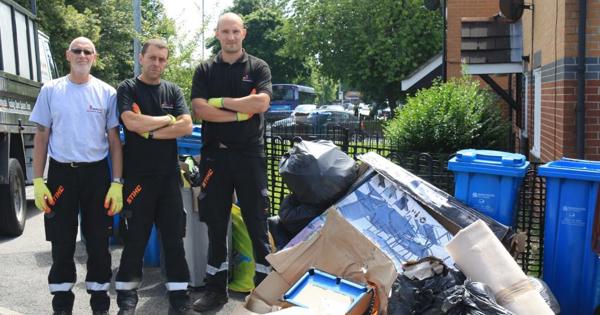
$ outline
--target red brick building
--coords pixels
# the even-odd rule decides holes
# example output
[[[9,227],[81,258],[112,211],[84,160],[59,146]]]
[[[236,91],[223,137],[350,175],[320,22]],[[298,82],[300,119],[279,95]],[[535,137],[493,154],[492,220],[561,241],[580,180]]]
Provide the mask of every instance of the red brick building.
[[[502,105],[506,115],[513,123],[512,135],[515,151],[526,153],[531,160],[549,161],[565,157],[582,158],[590,160],[600,160],[600,0],[587,0],[585,14],[585,58],[583,63],[579,63],[580,48],[580,0],[528,0],[521,19],[509,24],[505,18],[499,17],[500,7],[499,0],[447,0],[447,48],[446,61],[448,78],[460,76],[462,69],[486,79],[487,85],[496,87],[496,91],[507,101]],[[510,62],[500,62],[494,58],[501,49],[509,55]],[[492,54],[479,58],[478,53],[488,49]],[[502,38],[497,29],[506,29],[507,38]],[[582,114],[577,119],[578,103]],[[489,24],[487,33],[480,30]],[[511,43],[506,47],[499,47],[506,44],[507,39]],[[434,58],[435,62],[441,62],[441,58]]]

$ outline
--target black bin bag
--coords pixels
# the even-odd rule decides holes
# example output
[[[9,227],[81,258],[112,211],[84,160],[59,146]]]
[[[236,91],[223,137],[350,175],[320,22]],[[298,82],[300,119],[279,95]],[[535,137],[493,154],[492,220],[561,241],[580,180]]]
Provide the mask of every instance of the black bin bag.
[[[456,271],[444,265],[440,259],[433,257],[426,257],[417,261],[404,264],[404,273],[397,278],[392,288],[392,294],[389,300],[388,315],[515,315],[496,303],[490,289],[484,284],[467,280],[460,271]]]
[[[284,198],[280,206],[279,212],[279,216],[284,228],[294,236],[298,233],[316,217],[322,214],[325,209],[312,205],[300,203],[294,194],[290,194]]]
[[[300,203],[325,207],[329,206],[344,194],[357,177],[358,169],[356,162],[330,141],[319,140],[321,141],[301,141],[295,144],[288,154],[283,156],[279,165],[279,170],[284,182]]]

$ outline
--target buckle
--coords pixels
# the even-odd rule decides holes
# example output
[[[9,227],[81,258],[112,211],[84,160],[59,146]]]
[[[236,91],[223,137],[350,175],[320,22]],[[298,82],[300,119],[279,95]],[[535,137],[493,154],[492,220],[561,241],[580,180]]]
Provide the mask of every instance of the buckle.
[[[74,168],[78,168],[79,166],[77,162],[70,162],[70,167]]]

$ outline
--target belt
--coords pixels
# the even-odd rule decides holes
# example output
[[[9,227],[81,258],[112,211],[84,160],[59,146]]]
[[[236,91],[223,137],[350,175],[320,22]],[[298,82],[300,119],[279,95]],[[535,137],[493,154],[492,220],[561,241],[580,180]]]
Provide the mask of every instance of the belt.
[[[57,161],[51,158],[50,161],[50,165],[73,168],[88,167],[96,166],[101,164],[105,162],[106,160],[107,159],[98,160],[100,161],[90,162],[67,162],[65,163]]]

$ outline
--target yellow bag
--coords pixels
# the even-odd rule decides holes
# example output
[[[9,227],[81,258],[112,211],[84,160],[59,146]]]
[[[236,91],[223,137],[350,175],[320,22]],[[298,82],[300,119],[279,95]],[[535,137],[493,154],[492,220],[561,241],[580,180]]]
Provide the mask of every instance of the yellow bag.
[[[254,288],[255,263],[254,259],[252,242],[242,217],[240,208],[234,204],[231,212],[232,228],[233,258],[234,262],[232,271],[232,279],[228,286],[230,290],[237,292],[251,292]]]

